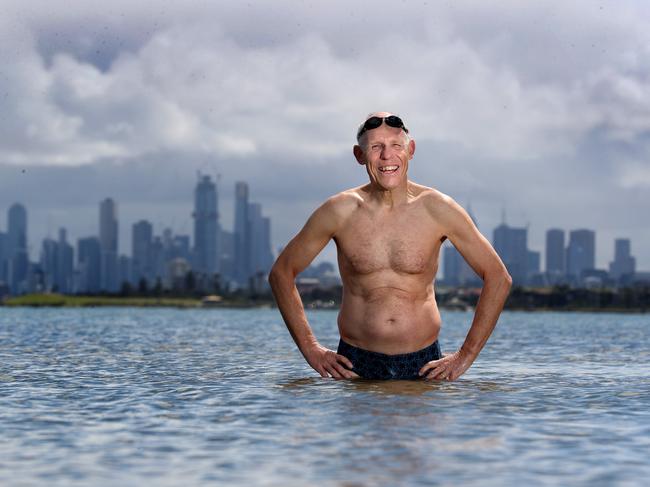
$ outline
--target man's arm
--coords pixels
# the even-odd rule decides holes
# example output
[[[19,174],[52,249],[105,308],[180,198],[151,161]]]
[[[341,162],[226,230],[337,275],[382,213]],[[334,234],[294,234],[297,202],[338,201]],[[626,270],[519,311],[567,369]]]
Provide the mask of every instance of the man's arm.
[[[295,283],[296,276],[308,266],[335,234],[341,223],[340,206],[340,196],[335,196],[329,199],[312,214],[303,228],[289,243],[278,257],[269,274],[269,282],[280,312],[291,335],[299,349],[309,364],[323,377],[352,378],[357,375],[347,369],[352,369],[352,364],[348,359],[320,345],[313,333],[304,311],[304,307]]]
[[[443,226],[449,239],[472,268],[483,281],[483,287],[476,307],[474,319],[464,342],[458,351],[439,360],[429,362],[420,370],[420,374],[432,379],[455,380],[469,368],[481,351],[495,327],[510,290],[512,280],[505,266],[492,246],[478,230],[465,210],[452,199],[443,195],[442,201],[429,205],[433,215]]]

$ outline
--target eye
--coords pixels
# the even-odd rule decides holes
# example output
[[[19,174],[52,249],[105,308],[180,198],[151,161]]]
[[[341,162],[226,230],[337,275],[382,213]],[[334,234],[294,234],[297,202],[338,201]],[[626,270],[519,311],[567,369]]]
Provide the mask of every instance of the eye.
[[[393,148],[399,150],[403,149],[402,148],[402,145],[400,144],[393,144]]]
[[[379,144],[375,144],[371,146],[371,148],[373,151],[377,151],[381,150],[382,146]]]

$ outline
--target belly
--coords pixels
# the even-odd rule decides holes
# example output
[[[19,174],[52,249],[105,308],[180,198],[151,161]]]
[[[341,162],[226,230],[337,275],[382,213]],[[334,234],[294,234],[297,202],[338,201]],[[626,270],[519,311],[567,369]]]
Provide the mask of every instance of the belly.
[[[409,292],[394,288],[386,287],[373,290],[362,296],[345,293],[339,315],[338,322],[341,338],[352,345],[368,350],[389,354],[408,353],[419,350],[431,344],[437,339],[441,322],[434,295],[425,293],[420,294]]]

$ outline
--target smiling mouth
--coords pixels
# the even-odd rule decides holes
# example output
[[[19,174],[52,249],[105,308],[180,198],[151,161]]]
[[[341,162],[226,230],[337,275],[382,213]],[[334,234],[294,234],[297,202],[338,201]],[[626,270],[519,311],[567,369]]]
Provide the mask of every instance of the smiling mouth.
[[[379,171],[383,173],[393,173],[397,171],[399,167],[400,166],[394,165],[391,165],[387,166],[379,167]]]

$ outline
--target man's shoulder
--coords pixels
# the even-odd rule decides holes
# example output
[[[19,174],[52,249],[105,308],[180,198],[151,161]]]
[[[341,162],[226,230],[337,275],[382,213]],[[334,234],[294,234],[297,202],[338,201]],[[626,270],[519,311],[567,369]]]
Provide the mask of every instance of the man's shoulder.
[[[340,215],[345,215],[350,213],[357,209],[363,202],[363,199],[360,193],[360,187],[345,190],[329,197],[322,206],[330,212]]]
[[[418,200],[422,201],[426,208],[431,212],[442,212],[451,210],[457,203],[448,195],[434,188],[414,183],[411,183],[412,192],[413,192]]]
[[[310,221],[317,226],[325,228],[333,235],[341,228],[363,201],[356,191],[357,187],[341,192],[331,196],[320,205],[310,217]]]
[[[444,231],[451,231],[460,227],[465,227],[473,225],[471,218],[463,207],[459,204],[450,196],[438,190],[423,186],[419,197],[421,198],[428,213]]]
[[[466,211],[450,196],[436,189],[419,185],[419,192],[417,198],[422,200],[424,207],[430,216],[440,225],[444,228],[449,228],[455,226],[460,222],[468,219]]]

